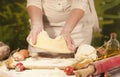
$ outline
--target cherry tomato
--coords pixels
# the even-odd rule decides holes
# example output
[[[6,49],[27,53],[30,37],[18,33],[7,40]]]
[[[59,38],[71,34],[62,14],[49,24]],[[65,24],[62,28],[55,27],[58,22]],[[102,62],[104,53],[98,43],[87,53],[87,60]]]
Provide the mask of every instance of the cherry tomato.
[[[73,74],[73,70],[74,70],[72,66],[67,66],[66,68],[65,66],[64,72],[68,75],[72,75]]]
[[[17,63],[15,69],[17,72],[23,71],[24,69],[24,65],[21,63]]]

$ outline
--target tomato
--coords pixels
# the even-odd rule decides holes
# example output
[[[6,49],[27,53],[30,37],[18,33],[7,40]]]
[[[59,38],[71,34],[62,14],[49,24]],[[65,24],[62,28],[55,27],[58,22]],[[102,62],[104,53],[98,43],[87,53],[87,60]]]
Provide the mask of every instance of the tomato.
[[[66,68],[65,66],[64,72],[68,75],[72,75],[73,74],[73,70],[74,70],[72,66],[67,66]]]
[[[21,63],[17,63],[15,69],[17,72],[23,71],[24,69],[24,65]]]

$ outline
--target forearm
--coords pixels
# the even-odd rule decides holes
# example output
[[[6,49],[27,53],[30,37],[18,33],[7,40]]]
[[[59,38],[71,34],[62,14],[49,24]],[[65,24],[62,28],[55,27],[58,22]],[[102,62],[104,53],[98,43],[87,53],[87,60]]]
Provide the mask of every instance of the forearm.
[[[43,22],[42,18],[43,14],[41,9],[37,7],[33,6],[29,6],[27,9],[28,14],[30,18],[31,22],[30,21],[31,27],[37,27],[35,26],[42,28],[43,28]]]
[[[71,11],[69,17],[67,19],[62,31],[61,34],[67,33],[71,33],[76,25],[77,25],[80,20],[83,16],[84,15],[84,11],[80,9],[74,9],[72,10]]]

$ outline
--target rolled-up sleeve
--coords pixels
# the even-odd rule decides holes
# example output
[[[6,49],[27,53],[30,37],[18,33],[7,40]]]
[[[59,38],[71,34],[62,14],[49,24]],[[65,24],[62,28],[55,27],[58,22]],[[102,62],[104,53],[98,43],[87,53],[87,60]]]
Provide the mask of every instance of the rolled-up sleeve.
[[[86,10],[88,7],[88,0],[72,0],[72,9],[79,8],[77,9],[82,9],[83,11],[87,11]]]
[[[41,0],[27,0],[27,7],[30,6],[35,6],[41,9],[42,9]]]

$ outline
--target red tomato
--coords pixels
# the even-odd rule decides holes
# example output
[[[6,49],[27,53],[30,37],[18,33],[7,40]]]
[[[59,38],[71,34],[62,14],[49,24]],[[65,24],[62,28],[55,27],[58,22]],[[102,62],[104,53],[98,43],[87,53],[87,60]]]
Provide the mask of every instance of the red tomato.
[[[24,67],[22,63],[17,63],[15,69],[17,72],[23,71],[24,69]]]
[[[22,66],[24,64],[22,63],[17,63],[16,66]]]
[[[74,70],[72,66],[67,66],[64,70],[64,72],[68,75],[72,75],[73,74],[73,70]]]

